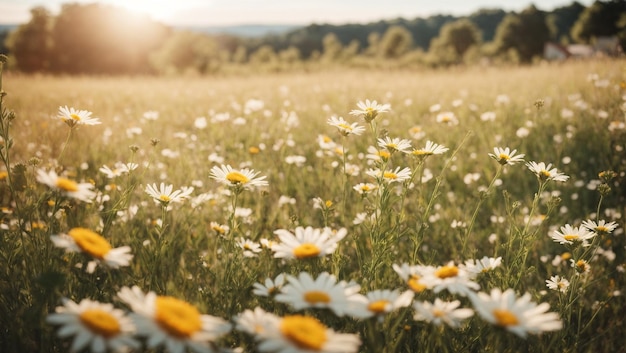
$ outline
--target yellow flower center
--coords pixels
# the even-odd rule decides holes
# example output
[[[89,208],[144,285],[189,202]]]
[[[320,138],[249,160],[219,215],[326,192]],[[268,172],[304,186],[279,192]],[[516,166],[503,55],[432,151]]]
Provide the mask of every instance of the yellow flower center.
[[[419,293],[423,291],[428,287],[419,281],[420,277],[416,275],[413,275],[408,281],[408,285],[414,292]]]
[[[382,150],[378,152],[378,155],[383,159],[389,159],[391,155],[389,152]]]
[[[441,121],[444,122],[449,122],[451,119],[451,117],[447,115],[443,115],[445,116],[442,116]]]
[[[387,149],[392,150],[396,150],[398,149],[398,145],[394,143],[389,143],[386,145]]]
[[[551,173],[549,171],[545,170],[541,170],[539,174],[540,174],[541,177],[547,178],[551,177]]]
[[[441,318],[439,317],[443,317],[445,316],[445,312],[439,309],[434,309],[432,313],[434,317]]]
[[[171,201],[171,198],[169,196],[165,195],[160,195],[159,198],[160,201],[166,202],[166,203]]]
[[[398,175],[392,172],[389,172],[387,171],[383,173],[383,177],[386,179],[389,179],[394,180],[398,178]]]
[[[332,207],[333,203],[332,200],[326,200],[325,202],[325,206],[328,208]]]
[[[602,225],[598,226],[597,226],[595,230],[596,230],[597,233],[608,233],[608,227],[604,226],[600,226]]]
[[[563,236],[564,239],[569,241],[573,240],[577,240],[579,237],[578,235],[574,234],[568,234]]]
[[[56,187],[60,189],[67,192],[74,192],[78,191],[78,184],[75,182],[66,178],[59,177],[56,181]]]
[[[339,128],[349,131],[352,131],[353,130],[351,126],[346,124],[341,123],[337,125]]]
[[[361,191],[366,192],[370,191],[371,189],[369,185],[364,185],[362,186],[361,187]]]
[[[226,179],[232,183],[233,184],[244,184],[248,182],[249,182],[249,180],[246,176],[241,173],[236,171],[232,171],[226,175]]]
[[[315,257],[319,255],[321,251],[317,246],[311,243],[303,243],[294,249],[293,252],[294,256],[299,259],[302,259]]]
[[[94,257],[99,259],[103,259],[106,254],[108,254],[112,247],[111,246],[108,241],[98,234],[88,229],[84,228],[73,228],[67,234],[72,237],[74,241],[81,250],[89,254]]]
[[[224,234],[225,233],[225,229],[222,227],[218,225],[213,225],[211,228],[215,231],[220,234]]]
[[[121,332],[121,326],[118,320],[112,314],[100,309],[88,309],[79,314],[79,320],[92,332],[105,338],[110,338],[117,335]]]
[[[496,320],[496,323],[501,326],[514,326],[518,324],[519,322],[516,316],[511,312],[507,310],[501,309],[496,309],[492,312]]]
[[[571,253],[567,252],[566,252],[562,254],[561,255],[562,260],[566,260],[565,261],[571,258]]]
[[[258,154],[260,152],[259,148],[253,146],[249,148],[249,153],[252,154]]]
[[[314,318],[300,315],[292,315],[283,318],[280,325],[280,330],[284,337],[299,348],[305,350],[321,351],[327,340],[327,329],[324,325]]]
[[[414,155],[421,156],[426,155],[430,155],[433,153],[425,150],[413,150],[412,153]]]
[[[76,121],[80,121],[81,119],[79,115],[75,114],[70,114],[70,118]]]
[[[379,300],[372,302],[368,305],[368,310],[377,314],[379,314],[384,313],[389,306],[390,302],[387,300],[382,299],[384,300]]]
[[[499,155],[499,159],[504,161],[508,161],[510,158],[510,156],[504,153],[502,153]]]
[[[6,179],[8,176],[8,172],[4,171],[0,171],[0,180]]]
[[[332,139],[331,138],[327,136],[323,136],[322,139],[324,143],[328,143],[332,142]]]
[[[331,300],[330,296],[325,292],[321,291],[309,291],[304,294],[304,300],[309,303],[311,304],[324,303],[329,303]]]
[[[156,298],[155,307],[155,320],[161,328],[171,335],[180,338],[188,338],[202,329],[201,315],[196,307],[184,301],[168,296],[160,296]]]
[[[449,265],[451,266],[446,266],[442,267],[435,272],[435,275],[440,278],[443,279],[452,277],[456,277],[458,275],[459,271],[458,267],[457,267],[453,265]]]

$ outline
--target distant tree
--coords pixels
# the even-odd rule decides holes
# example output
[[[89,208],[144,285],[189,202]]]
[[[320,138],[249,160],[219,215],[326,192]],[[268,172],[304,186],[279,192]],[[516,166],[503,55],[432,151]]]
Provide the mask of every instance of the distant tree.
[[[585,6],[575,1],[566,6],[556,8],[549,13],[548,17],[548,21],[553,25],[555,30],[554,35],[554,39],[561,42],[571,42],[571,38],[570,33],[572,28],[585,8]]]
[[[298,48],[294,46],[291,46],[283,50],[278,53],[278,56],[281,62],[289,64],[294,64],[300,61],[301,59],[301,54]]]
[[[379,46],[379,55],[384,58],[398,58],[410,50],[413,44],[413,38],[410,32],[404,26],[390,26],[381,38]]]
[[[472,13],[468,18],[471,22],[475,24],[482,33],[482,42],[488,42],[493,40],[497,28],[507,14],[504,10],[500,9],[481,9],[476,12]]]
[[[249,62],[256,64],[268,64],[277,63],[278,59],[277,55],[272,47],[268,45],[263,45],[250,55]]]
[[[379,51],[380,40],[381,38],[380,33],[376,32],[370,32],[367,38],[367,47],[365,51],[366,54],[373,56],[377,55]]]
[[[185,31],[177,31],[170,36],[161,46],[159,49],[152,53],[151,59],[154,67],[158,72],[171,74],[184,73],[208,73],[216,70],[219,66],[221,61],[216,41],[207,35],[200,33]]]
[[[247,48],[243,45],[239,45],[235,50],[231,58],[234,63],[238,64],[242,64],[246,62],[248,58]]]
[[[343,45],[342,44],[334,33],[329,33],[324,36],[323,41],[323,45],[322,60],[328,62],[336,61],[339,57],[343,49]]]
[[[467,19],[462,19],[449,23],[443,26],[439,36],[432,40],[429,51],[436,55],[440,53],[447,59],[452,59],[452,62],[460,62],[468,49],[473,46],[481,42],[481,35],[480,31],[474,23]]]
[[[588,43],[594,38],[604,36],[620,35],[624,28],[619,26],[621,16],[626,12],[626,1],[622,0],[614,0],[610,1],[597,1],[583,11],[571,30],[571,35],[577,42]],[[622,42],[623,47],[626,43]]]
[[[493,47],[497,54],[505,54],[510,56],[510,51],[514,50],[518,58],[521,63],[528,63],[532,61],[533,57],[542,55],[545,43],[549,41],[552,36],[551,30],[546,20],[546,14],[532,5],[518,14],[510,14],[505,17],[497,29]]]
[[[31,10],[31,20],[27,23],[21,25],[8,36],[6,43],[9,50],[16,61],[18,70],[26,72],[35,72],[44,71],[49,68],[49,61],[51,58],[51,48],[50,31],[52,23],[52,18],[48,10],[43,7],[36,7]]]

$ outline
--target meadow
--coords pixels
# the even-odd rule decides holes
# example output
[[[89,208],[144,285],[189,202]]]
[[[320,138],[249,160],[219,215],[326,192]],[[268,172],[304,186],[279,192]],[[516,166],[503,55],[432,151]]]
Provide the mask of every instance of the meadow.
[[[625,352],[624,329],[626,245],[624,222],[626,190],[626,67],[623,60],[605,60],[516,67],[480,67],[430,71],[331,69],[322,71],[200,77],[79,77],[22,75],[5,71],[0,82],[2,117],[0,128],[0,260],[0,352],[100,352],[118,350],[162,352]]]

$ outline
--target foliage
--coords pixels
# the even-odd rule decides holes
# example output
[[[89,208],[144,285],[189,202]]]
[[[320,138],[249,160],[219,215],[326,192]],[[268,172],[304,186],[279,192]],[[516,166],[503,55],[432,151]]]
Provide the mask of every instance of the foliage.
[[[535,6],[531,5],[519,14],[513,14],[507,15],[498,27],[494,41],[494,48],[497,53],[502,54],[512,49],[517,53],[521,62],[526,63],[530,63],[535,56],[542,55],[545,43],[552,37],[551,29],[548,25],[545,12],[538,10]]]
[[[620,33],[626,33],[625,27],[619,23],[620,18],[626,11],[626,2],[619,0],[612,0],[608,1],[596,1],[590,6],[583,11],[571,30],[572,37],[579,42],[588,43],[594,38],[602,36],[608,36],[617,35]],[[622,47],[624,47],[626,42],[622,40]]]
[[[9,36],[6,41],[6,45],[16,59],[18,69],[25,72],[43,72],[49,70],[50,66],[49,59],[52,53],[51,28],[53,24],[53,20],[49,11],[42,7],[36,7],[31,10],[31,19],[28,23],[21,25],[14,31]]]
[[[430,51],[434,57],[434,61],[443,63],[453,64],[461,62],[466,52],[473,46],[479,45],[481,38],[481,34],[476,25],[467,19],[463,19],[444,25],[441,30],[440,35],[433,40],[430,47]]]
[[[399,26],[390,26],[385,32],[381,38],[378,47],[378,55],[383,58],[388,59],[397,59],[410,50],[413,44],[413,38],[410,32],[405,27]]]
[[[177,31],[167,38],[157,51],[153,52],[151,58],[151,62],[158,72],[172,74],[193,72],[202,74],[211,73],[218,69],[221,61],[215,40],[208,36],[199,33],[186,31]]]

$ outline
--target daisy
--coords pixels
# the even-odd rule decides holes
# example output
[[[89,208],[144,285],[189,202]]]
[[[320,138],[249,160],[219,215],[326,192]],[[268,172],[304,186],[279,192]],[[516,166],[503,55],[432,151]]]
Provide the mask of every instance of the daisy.
[[[275,298],[276,301],[289,304],[293,306],[295,310],[300,310],[308,308],[326,308],[332,310],[337,316],[341,317],[347,314],[350,315],[359,311],[359,306],[363,301],[363,296],[358,293],[360,286],[354,283],[346,283],[344,280],[338,283],[336,277],[326,272],[322,273],[314,280],[308,272],[301,272],[297,278],[288,274],[287,278],[288,284],[284,286],[279,294]]]
[[[98,118],[91,117],[92,114],[93,113],[85,110],[78,110],[65,106],[63,107],[59,107],[57,118],[66,123],[69,127],[73,127],[77,125],[96,125],[101,124]]]
[[[476,294],[471,293],[469,297],[475,309],[483,319],[492,324],[502,327],[507,330],[514,333],[520,337],[525,338],[528,333],[534,334],[538,334],[545,331],[551,331],[560,330],[563,324],[557,313],[549,312],[549,304],[543,303],[538,305],[530,300],[532,296],[528,292],[518,299],[513,289],[508,289],[503,292],[498,288],[493,288],[490,294],[480,292]]]
[[[436,297],[434,303],[426,302],[427,301],[414,303],[413,307],[415,310],[414,319],[418,321],[426,321],[437,326],[441,326],[444,323],[453,328],[457,328],[461,326],[461,321],[470,317],[474,314],[473,310],[468,308],[459,308],[460,304],[460,300],[455,300],[450,302],[446,302]]]
[[[413,126],[413,127],[409,129],[409,133],[413,139],[419,140],[419,139],[423,138],[426,134],[420,126]]]
[[[407,167],[401,170],[399,166],[394,170],[388,170],[382,171],[379,169],[374,169],[376,170],[371,169],[366,172],[366,174],[371,176],[375,178],[381,182],[384,181],[388,183],[399,182],[401,183],[411,178],[411,170]]]
[[[260,296],[270,297],[278,293],[282,288],[284,286],[286,277],[284,273],[280,273],[273,281],[271,278],[266,278],[263,284],[259,283],[253,283],[253,294]]]
[[[116,269],[123,266],[128,266],[133,257],[130,253],[131,249],[128,245],[117,248],[113,248],[107,240],[100,235],[86,228],[72,228],[67,234],[51,235],[51,239],[56,247],[64,248],[66,252],[83,252],[93,257],[97,262],[102,263],[108,267]]]
[[[384,162],[388,161],[391,156],[391,154],[388,150],[384,149],[379,150],[375,147],[373,146],[369,146],[367,150],[368,154],[367,153],[366,157],[369,161],[380,162]]]
[[[585,260],[578,260],[570,259],[571,267],[575,269],[578,275],[579,274],[586,274],[590,272],[591,268],[590,264]]]
[[[436,120],[438,123],[442,123],[446,124],[450,126],[454,125],[458,125],[458,120],[454,113],[450,112],[441,112],[436,116]]]
[[[520,154],[516,155],[517,150],[515,149],[511,151],[508,146],[504,149],[498,147],[494,147],[494,153],[489,153],[489,156],[500,164],[503,165],[513,165],[519,162],[523,162],[525,154]]]
[[[237,245],[244,250],[243,253],[244,257],[255,257],[259,256],[257,254],[262,251],[261,246],[261,245],[249,239],[244,239],[246,238],[239,237],[236,242]]]
[[[546,284],[549,289],[556,290],[560,291],[562,293],[566,293],[570,284],[568,280],[557,275],[554,276],[550,276],[552,277],[548,280],[546,280]]]
[[[354,123],[350,124],[341,117],[332,116],[332,117],[328,119],[327,123],[332,126],[336,127],[343,136],[356,135],[361,135],[365,131],[365,127],[357,125],[359,123]]]
[[[534,173],[535,173],[538,178],[543,181],[547,181],[552,180],[564,182],[568,180],[570,177],[562,173],[558,172],[556,168],[551,168],[552,164],[545,165],[544,162],[537,163],[533,161],[526,163],[526,166]]]
[[[226,235],[229,231],[230,229],[228,225],[222,225],[216,222],[212,222],[214,221],[210,222],[209,229],[213,231],[218,235],[222,235],[220,236]]]
[[[179,190],[173,190],[173,184],[166,185],[162,182],[158,188],[155,182],[151,185],[146,185],[145,192],[155,200],[165,206],[172,202],[178,203],[182,203],[186,199],[187,199],[194,189],[193,187],[186,188],[182,188]]]
[[[468,272],[476,274],[481,273],[489,272],[501,265],[502,257],[495,258],[491,257],[484,256],[482,259],[470,260],[465,261],[465,268]]]
[[[380,138],[376,141],[378,141],[378,146],[386,150],[391,154],[397,151],[404,153],[409,153],[409,149],[411,148],[411,142],[406,139],[394,138],[386,137],[384,138]]]
[[[590,220],[586,220],[582,222],[582,226],[590,231],[594,232],[599,235],[604,235],[610,233],[618,227],[618,224],[615,222],[606,223],[606,220],[600,220],[597,222]]]
[[[409,153],[415,156],[426,156],[442,154],[448,151],[450,149],[442,145],[436,144],[429,140],[428,142],[427,140],[425,147],[424,147],[420,149],[415,149]]]
[[[334,235],[326,230],[317,229],[310,227],[297,227],[294,233],[284,229],[280,229],[273,232],[280,238],[280,243],[273,245],[271,249],[274,253],[274,258],[301,259],[305,259],[317,257],[322,257],[331,254],[337,249],[340,238],[331,235]]]
[[[550,236],[554,242],[557,242],[561,244],[576,245],[582,244],[583,248],[584,247],[590,246],[588,240],[596,236],[596,233],[591,232],[587,229],[583,227],[573,227],[568,224],[560,228],[560,231],[554,231]]]
[[[230,331],[231,325],[226,321],[218,317],[200,314],[196,307],[182,300],[168,296],[158,296],[153,292],[145,293],[136,286],[131,287],[123,287],[117,294],[120,300],[130,306],[133,311],[131,315],[137,327],[137,334],[147,338],[146,343],[150,350],[162,345],[170,352],[177,353],[184,353],[186,346],[195,352],[202,353],[213,352],[214,341]]]
[[[257,187],[267,186],[269,182],[265,181],[266,176],[258,177],[256,176],[260,173],[246,168],[239,170],[234,169],[229,165],[221,165],[220,167],[214,166],[211,170],[210,177],[216,180],[220,183],[232,188],[239,188],[250,189]]]
[[[412,266],[404,263],[401,265],[393,264],[393,268],[394,270],[408,286],[412,290],[416,293],[420,293],[430,288],[428,283],[423,281],[423,275],[420,273],[423,272],[423,266]]]
[[[317,140],[318,143],[321,149],[326,150],[333,150],[337,146],[335,142],[329,137],[325,135],[318,135]]]
[[[352,188],[361,195],[365,196],[366,195],[371,193],[377,189],[377,185],[370,183],[359,183]]]
[[[266,328],[277,325],[280,318],[274,314],[266,312],[261,307],[256,307],[253,311],[248,309],[234,318],[236,324],[235,329],[255,336],[257,340],[267,337],[268,329]]]
[[[435,294],[445,289],[454,294],[458,294],[464,296],[468,294],[472,290],[476,290],[480,289],[480,285],[473,281],[475,274],[470,272],[463,266],[456,266],[453,261],[448,263],[448,264],[436,267],[431,266],[425,267],[421,267],[420,271],[423,277],[422,282],[428,283],[428,287],[432,288]]]
[[[361,342],[358,334],[350,334],[338,333],[323,324],[315,318],[303,315],[289,315],[278,319],[270,318],[262,321],[268,324],[258,337],[262,340],[257,347],[260,352],[291,353],[310,353],[314,352],[327,353],[354,353],[358,352]]]
[[[98,170],[103,173],[110,179],[117,177],[130,172],[130,171],[135,170],[139,165],[135,163],[130,163],[124,164],[119,162],[115,164],[114,169],[112,169],[105,165]]]
[[[366,102],[360,101],[357,104],[358,109],[350,111],[350,115],[358,116],[362,116],[367,123],[371,122],[377,117],[379,113],[388,112],[390,108],[390,104],[378,104],[376,100],[372,101],[366,98]]]
[[[55,171],[45,172],[42,168],[37,171],[37,181],[48,186],[54,190],[59,191],[62,195],[88,203],[91,203],[96,194],[93,190],[93,185],[90,183],[79,183],[63,177],[58,176]]]
[[[365,295],[365,299],[362,304],[362,311],[352,314],[358,318],[369,318],[377,315],[381,320],[384,315],[402,307],[406,307],[410,305],[414,296],[414,292],[409,290],[401,293],[399,290],[376,290],[369,292]]]
[[[131,337],[135,330],[135,326],[130,318],[125,315],[124,311],[114,308],[112,304],[102,303],[88,299],[84,299],[78,304],[71,300],[65,298],[62,306],[58,306],[53,314],[49,314],[46,319],[48,323],[61,326],[57,334],[62,338],[75,336],[70,349],[71,353],[81,351],[87,346],[91,352],[103,353],[109,350],[122,351],[128,348],[136,349],[140,348],[140,343]]]

